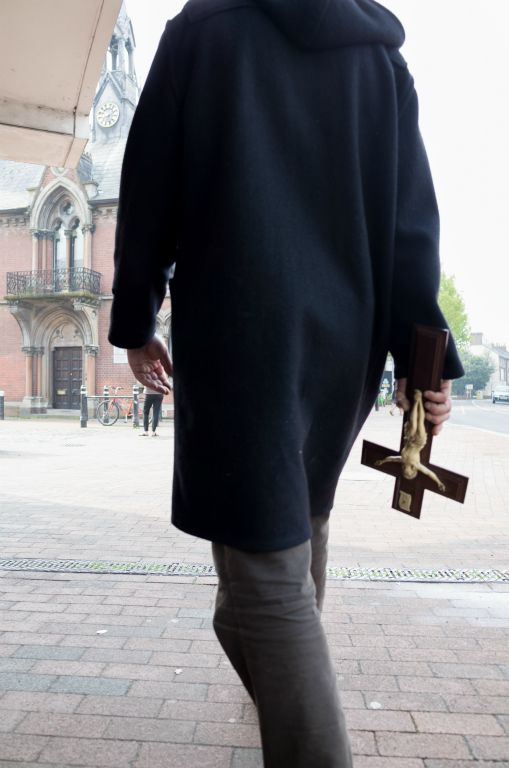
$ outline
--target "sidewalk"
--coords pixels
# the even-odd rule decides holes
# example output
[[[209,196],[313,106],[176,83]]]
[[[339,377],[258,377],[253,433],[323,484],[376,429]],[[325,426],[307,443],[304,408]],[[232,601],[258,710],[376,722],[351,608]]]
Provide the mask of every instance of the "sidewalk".
[[[214,577],[109,575],[0,570],[0,766],[107,768],[256,768],[262,765],[254,710],[216,641],[211,628]],[[329,580],[324,620],[337,668],[358,768],[509,768],[509,583],[445,584]],[[109,429],[92,422],[80,431],[78,422],[0,422],[0,557],[159,562],[210,564],[209,546],[169,527],[169,481],[171,473],[172,424],[164,422],[159,439],[139,439],[137,431],[120,423]],[[434,444],[433,461],[472,477],[465,507],[428,495],[420,522],[391,510],[392,480],[359,464],[360,444],[355,447],[340,484],[332,522],[330,566],[509,569],[508,439],[504,436],[451,427]],[[383,411],[372,415],[362,436],[397,448],[400,422]]]

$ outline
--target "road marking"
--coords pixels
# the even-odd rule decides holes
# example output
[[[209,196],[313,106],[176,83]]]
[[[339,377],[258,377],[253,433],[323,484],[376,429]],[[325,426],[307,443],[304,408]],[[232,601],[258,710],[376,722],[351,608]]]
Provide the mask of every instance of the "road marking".
[[[459,428],[470,429],[496,435],[504,438],[509,439],[509,434],[502,432],[497,431],[471,425],[455,423],[454,421],[449,421],[449,426]]]

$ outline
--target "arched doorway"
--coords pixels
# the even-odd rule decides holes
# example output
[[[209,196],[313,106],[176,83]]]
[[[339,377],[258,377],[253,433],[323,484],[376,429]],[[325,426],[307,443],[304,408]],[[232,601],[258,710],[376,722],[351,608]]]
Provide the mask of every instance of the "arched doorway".
[[[78,409],[80,405],[80,389],[83,379],[83,338],[80,328],[70,320],[64,320],[53,332],[49,340],[50,362],[50,387],[52,407],[58,409]]]

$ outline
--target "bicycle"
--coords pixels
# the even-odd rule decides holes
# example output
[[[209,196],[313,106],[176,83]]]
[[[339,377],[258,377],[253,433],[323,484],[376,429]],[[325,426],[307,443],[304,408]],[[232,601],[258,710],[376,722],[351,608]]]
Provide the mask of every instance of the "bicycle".
[[[110,426],[116,423],[121,414],[125,418],[126,424],[133,415],[134,400],[128,397],[126,405],[117,395],[122,388],[120,385],[112,388],[113,392],[112,396],[99,402],[97,407],[96,416],[97,420],[104,426]]]

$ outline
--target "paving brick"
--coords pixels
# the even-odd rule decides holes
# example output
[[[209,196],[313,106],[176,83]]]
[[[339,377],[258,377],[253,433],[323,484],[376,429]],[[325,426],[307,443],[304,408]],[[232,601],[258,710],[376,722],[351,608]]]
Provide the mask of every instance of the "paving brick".
[[[504,735],[503,729],[494,717],[490,715],[476,714],[425,713],[423,712],[414,712],[413,717],[419,732],[436,733],[484,735]]]
[[[384,711],[369,709],[359,710],[355,709],[346,711],[346,719],[348,728],[352,730],[379,731],[388,731],[415,732],[415,726],[410,715],[406,712]]]
[[[227,748],[194,745],[150,744],[142,744],[138,758],[133,764],[133,768],[231,768],[232,748]]]
[[[4,643],[17,645],[32,644],[36,639],[37,645],[56,645],[61,641],[63,636],[56,634],[47,634],[39,633],[35,637],[33,633],[23,632],[6,632],[0,635],[0,643],[4,644]]]
[[[60,660],[71,661],[80,659],[85,651],[85,647],[78,647],[70,648],[59,646],[37,645],[21,646],[14,655],[15,658],[26,659],[53,660]]]
[[[442,694],[448,693],[455,694],[474,694],[475,690],[470,680],[464,679],[460,680],[440,678],[420,677],[398,677],[398,683],[399,687],[402,691],[409,692],[435,693]]]
[[[498,680],[476,679],[473,683],[474,687],[481,695],[494,696],[509,696],[509,680]]]
[[[27,715],[21,724],[17,727],[16,732],[44,736],[59,736],[64,737],[68,736],[96,738],[103,736],[107,726],[107,720],[100,716],[74,714],[38,713],[33,712]]]
[[[46,614],[55,612],[56,613],[63,612],[67,606],[58,604],[51,602],[47,602],[50,600],[50,596],[39,595],[34,601],[26,602],[19,602],[14,605],[13,610],[20,611],[26,611],[30,612],[34,611]]]
[[[122,649],[94,647],[96,648],[87,649],[82,656],[81,661],[86,662],[100,662],[109,663],[114,662],[132,664],[143,664],[147,663],[152,655],[150,651],[134,651]]]
[[[365,706],[363,696],[360,691],[350,690],[351,691],[340,690],[340,697],[343,708],[348,709],[363,709]]]
[[[101,634],[101,635],[83,637],[75,635],[64,635],[60,643],[60,646],[65,647],[86,647],[87,649],[94,648],[122,649],[127,641],[125,637],[112,637],[108,635]]]
[[[101,695],[120,696],[126,694],[131,684],[131,680],[114,679],[103,677],[99,678],[68,675],[57,678],[49,678],[53,681],[49,691],[61,693],[71,693]]]
[[[459,664],[437,663],[431,663],[430,665],[434,674],[440,677],[463,678],[479,678],[484,680],[493,679],[499,679],[503,678],[502,672],[494,665],[480,664]]]
[[[447,712],[447,706],[442,696],[434,693],[392,692],[364,692],[364,696],[367,708],[371,708],[373,702],[386,710],[405,711],[422,711],[443,712]]]
[[[163,631],[161,627],[139,626],[135,627],[129,626],[113,626],[109,623],[99,621],[91,625],[88,623],[46,623],[41,627],[41,631],[47,633],[56,632],[54,633],[84,636],[95,636],[97,631],[101,629],[106,629],[110,636],[119,637],[160,637]]]
[[[4,734],[0,733],[0,755],[2,760],[12,760],[19,761],[36,760],[44,747],[48,742],[48,738],[44,737],[13,734]]]
[[[122,718],[116,717],[111,719],[104,734],[106,738],[122,740],[135,739],[139,741],[167,742],[184,743],[192,742],[196,724],[192,721],[161,719],[124,717]]]
[[[63,676],[66,675],[72,676],[93,677],[100,676],[105,668],[105,664],[95,662],[69,661],[57,659],[58,660],[39,660],[35,662],[32,668],[33,672],[39,674],[47,674]]]
[[[233,752],[233,756],[231,766],[231,768],[263,768],[263,755],[261,749],[247,748],[236,748]]]
[[[398,689],[397,681],[394,676],[384,675],[338,675],[338,682],[340,690],[370,690],[393,691]]]
[[[158,651],[153,653],[151,664],[175,667],[202,667],[213,668],[218,666],[220,659],[220,654],[212,654],[194,653],[190,651],[186,653],[168,652],[160,652]]]
[[[260,739],[258,727],[252,724],[197,722],[194,738],[194,742],[200,744],[220,745],[238,747],[260,747]]]
[[[486,714],[509,714],[509,697],[485,696],[476,695],[474,696],[457,696],[444,694],[444,700],[448,708],[452,712],[458,712]]]
[[[13,690],[24,691],[44,691],[48,689],[52,682],[56,680],[56,676],[40,675],[35,675],[24,673],[8,672],[0,673],[0,690],[8,691]]]
[[[0,658],[0,673],[15,672],[28,672],[33,667],[35,662],[31,659],[27,659],[11,657]]]
[[[459,661],[457,654],[454,650],[430,648],[414,648],[410,649],[389,649],[390,656],[393,661],[409,661],[436,662],[450,662],[454,663]]]
[[[226,722],[233,720],[240,722],[244,720],[243,715],[243,705],[240,703],[201,702],[191,701],[186,702],[173,700],[166,700],[162,706],[159,717],[180,720],[215,722]]]
[[[507,716],[499,716],[498,719],[499,722],[507,735],[509,735],[509,715],[505,715]]]
[[[505,760],[509,761],[509,737],[473,736],[468,736],[467,739],[473,754],[475,758],[483,760],[494,760],[496,761]]]
[[[135,757],[138,751],[138,744],[134,742],[118,742],[100,739],[70,738],[52,737],[47,743],[40,756],[41,762],[53,762],[67,766],[87,764],[102,768],[118,768],[123,765],[128,765]]]
[[[237,683],[239,679],[237,675],[228,663],[228,667],[224,666],[220,668],[190,667],[182,667],[182,671],[180,674],[179,679],[184,682],[192,682],[212,684],[216,683],[233,684]],[[165,668],[168,670],[173,668]],[[160,667],[158,669],[165,669]]]
[[[19,712],[12,710],[7,710],[2,707],[2,711],[0,714],[0,733],[7,733],[13,731],[17,725],[21,722],[26,715],[26,712]]]
[[[131,638],[127,639],[123,647],[127,650],[137,650],[158,651],[185,652],[189,650],[194,640],[185,638],[171,638],[158,639],[156,638]]]
[[[17,650],[19,650],[19,647],[15,645],[0,645],[0,658],[6,658],[14,655]],[[1,639],[0,637],[0,641],[1,643]]]
[[[337,645],[329,641],[329,646],[331,655],[334,660],[351,659],[358,661],[365,659],[373,661],[389,660],[389,650],[383,647],[349,646]]]
[[[92,714],[123,717],[146,717],[150,718],[157,717],[161,710],[163,703],[163,698],[157,698],[151,699],[147,697],[139,698],[124,696],[100,696],[88,695],[80,700],[81,702],[75,711],[80,714]]]
[[[463,759],[467,759],[471,757],[469,749],[464,738],[456,735],[418,734],[402,734],[381,732],[376,734],[379,753],[384,756],[405,757]]]
[[[509,768],[509,762],[493,762],[489,761],[443,760],[425,760],[425,768]]]
[[[416,647],[422,648],[454,650],[459,649],[479,649],[479,644],[476,638],[450,637],[415,637],[414,639]]]
[[[241,684],[225,685],[217,684],[204,687],[207,692],[207,701],[226,702],[233,702],[246,703],[250,702],[250,697]]]
[[[349,730],[349,736],[351,745],[351,749],[354,756],[363,755],[376,755],[378,752],[375,740],[374,734],[366,731],[359,731]],[[356,758],[354,762],[358,759]]]
[[[208,686],[203,684],[193,683],[188,684],[180,682],[176,683],[139,680],[133,682],[129,690],[129,695],[136,697],[165,698],[187,701],[191,700],[198,701],[203,701],[206,699]]]
[[[118,677],[129,678],[135,680],[151,680],[163,682],[172,682],[176,680],[175,673],[175,669],[180,667],[176,665],[170,667],[152,664],[134,664],[120,663],[118,664],[113,663],[105,665],[104,674],[114,678]],[[183,680],[183,674],[179,678]]]
[[[55,712],[73,712],[76,708],[82,699],[81,695],[17,691],[8,691],[0,699],[0,709],[6,709],[30,711]]]
[[[432,672],[429,665],[423,662],[383,661],[361,661],[360,666],[362,673],[372,675],[431,676]]]
[[[204,654],[217,654],[222,655],[223,653],[221,646],[217,640],[193,640],[191,644],[189,649],[191,653]]]
[[[391,758],[372,756],[358,756],[355,761],[355,768],[424,768],[424,763],[421,759],[413,758],[401,758],[389,757]]]

